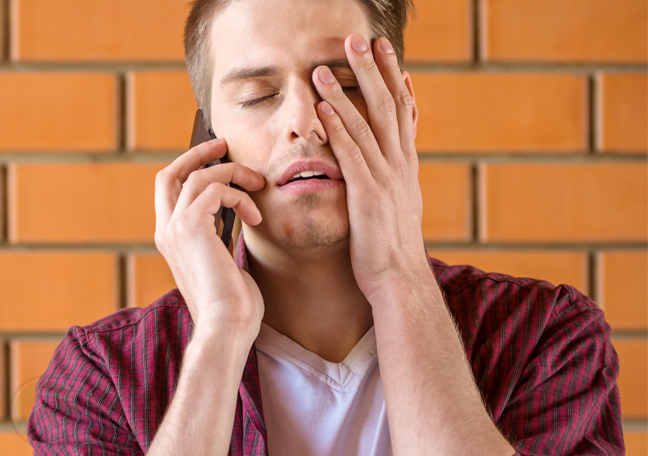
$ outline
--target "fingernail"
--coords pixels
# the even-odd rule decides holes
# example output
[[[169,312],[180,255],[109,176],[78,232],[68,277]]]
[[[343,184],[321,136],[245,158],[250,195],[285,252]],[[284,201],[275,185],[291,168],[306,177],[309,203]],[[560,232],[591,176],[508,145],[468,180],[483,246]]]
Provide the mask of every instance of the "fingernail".
[[[383,52],[387,54],[393,54],[394,50],[391,44],[387,38],[382,38],[380,41],[380,47]]]
[[[351,43],[352,48],[358,53],[364,53],[368,48],[367,44],[365,40],[362,36],[358,35],[354,35],[352,38]]]
[[[328,103],[324,102],[323,101],[320,108],[322,112],[326,115],[330,115],[334,114],[334,110],[333,109]]]
[[[335,82],[335,78],[331,71],[328,67],[325,66],[321,68],[320,69],[318,76],[321,82],[326,84],[330,84],[334,82]]]

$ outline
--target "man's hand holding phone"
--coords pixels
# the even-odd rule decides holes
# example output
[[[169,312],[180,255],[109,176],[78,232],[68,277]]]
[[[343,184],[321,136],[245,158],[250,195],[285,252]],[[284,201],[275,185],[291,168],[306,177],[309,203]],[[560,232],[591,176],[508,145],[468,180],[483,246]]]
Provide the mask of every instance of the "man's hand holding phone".
[[[195,146],[157,174],[155,193],[156,223],[155,243],[169,265],[177,284],[188,306],[194,323],[194,335],[201,334],[208,336],[216,331],[232,330],[248,341],[250,346],[257,335],[264,309],[261,293],[252,278],[244,271],[238,268],[232,258],[231,253],[218,236],[214,226],[214,215],[223,207],[232,207],[245,224],[254,226],[261,222],[261,214],[251,198],[244,192],[228,185],[233,183],[248,191],[260,191],[266,183],[261,175],[245,166],[231,162],[209,167],[205,165],[226,155],[227,145],[224,139],[215,139]]]
[[[186,302],[194,324],[192,339],[185,351],[178,385],[171,404],[147,454],[159,455],[227,454],[231,435],[240,380],[249,351],[258,333],[264,311],[263,299],[258,287],[248,273],[238,268],[225,244],[218,235],[214,225],[214,216],[222,208],[233,208],[246,224],[255,225],[261,222],[261,214],[247,193],[227,184],[233,183],[248,191],[260,191],[265,185],[264,177],[249,168],[232,162],[206,167],[212,161],[223,158],[228,150],[224,139],[214,139],[193,147],[157,174],[155,194],[156,222],[155,243],[169,265],[178,286]]]

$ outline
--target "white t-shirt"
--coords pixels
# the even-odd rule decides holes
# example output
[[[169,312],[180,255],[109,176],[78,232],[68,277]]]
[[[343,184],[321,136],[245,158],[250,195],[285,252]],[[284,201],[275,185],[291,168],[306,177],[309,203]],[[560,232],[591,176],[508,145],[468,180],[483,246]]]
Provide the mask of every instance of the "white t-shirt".
[[[278,456],[392,456],[392,451],[382,386],[379,371],[375,333],[373,326],[358,343],[342,363],[333,363],[326,361],[262,322],[256,342],[264,418],[267,426],[269,455]]]

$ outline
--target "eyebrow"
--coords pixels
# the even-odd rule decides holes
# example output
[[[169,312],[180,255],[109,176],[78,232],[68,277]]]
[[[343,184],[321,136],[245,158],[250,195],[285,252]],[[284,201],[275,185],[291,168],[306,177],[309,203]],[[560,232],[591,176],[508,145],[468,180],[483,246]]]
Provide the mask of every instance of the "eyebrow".
[[[232,83],[243,80],[252,78],[274,76],[280,74],[282,70],[277,66],[264,66],[266,67],[248,68],[240,68],[234,69],[226,74],[221,80],[220,84],[221,88]],[[333,59],[311,63],[309,67],[310,73],[318,67],[324,65],[330,68],[345,68],[352,70],[350,65],[347,59],[343,58],[339,59]]]

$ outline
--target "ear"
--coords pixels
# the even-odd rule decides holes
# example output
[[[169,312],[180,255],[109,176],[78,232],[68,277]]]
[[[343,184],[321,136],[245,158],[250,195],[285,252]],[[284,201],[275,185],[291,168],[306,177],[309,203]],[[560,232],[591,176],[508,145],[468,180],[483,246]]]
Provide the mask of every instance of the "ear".
[[[405,84],[412,98],[413,102],[412,120],[413,122],[413,134],[416,138],[417,129],[418,111],[415,99],[415,95],[411,78],[410,74],[406,71],[402,70],[401,73]]]

